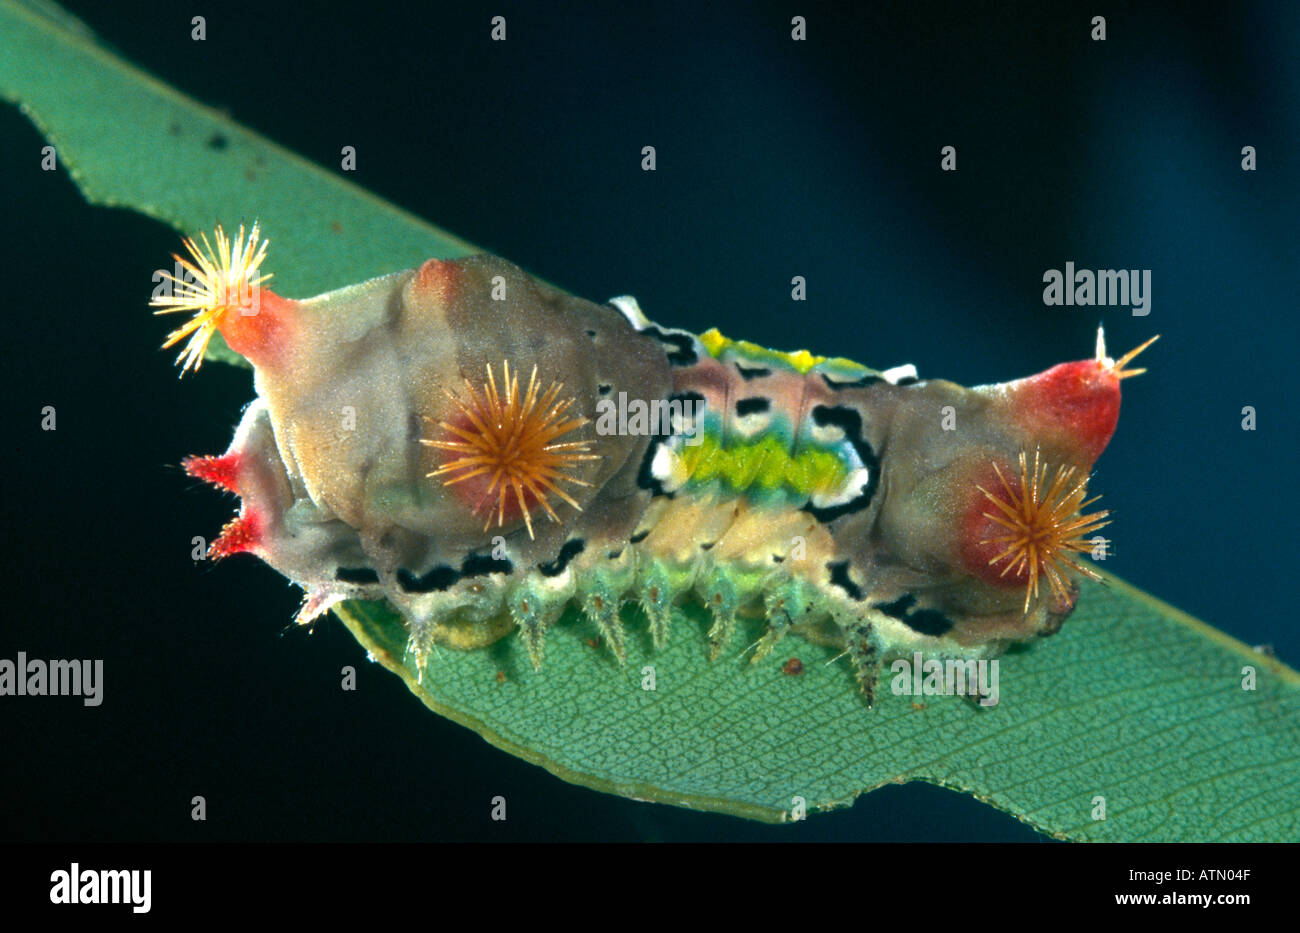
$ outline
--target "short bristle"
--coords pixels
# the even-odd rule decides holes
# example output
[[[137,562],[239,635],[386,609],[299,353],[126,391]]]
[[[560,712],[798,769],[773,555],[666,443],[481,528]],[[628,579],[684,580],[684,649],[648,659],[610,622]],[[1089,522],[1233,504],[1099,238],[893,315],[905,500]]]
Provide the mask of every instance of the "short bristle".
[[[261,542],[261,524],[255,515],[247,513],[236,517],[225,525],[217,538],[210,545],[208,553],[209,559],[218,560],[235,554],[254,550]]]
[[[1137,376],[1146,372],[1146,368],[1132,369],[1124,368],[1135,358],[1160,338],[1159,334],[1153,336],[1116,360],[1109,358],[1106,351],[1103,327],[1099,326],[1096,341],[1095,359],[1100,364],[1113,372],[1116,377],[1121,380]]]
[[[220,456],[193,456],[185,458],[181,464],[183,470],[190,476],[204,481],[238,495],[238,478],[240,463],[240,456],[234,452]]]
[[[557,485],[559,481],[587,487],[591,484],[563,471],[580,461],[601,459],[590,451],[591,440],[558,442],[559,438],[589,423],[586,417],[565,417],[574,400],[556,401],[563,385],[555,382],[539,394],[536,365],[526,390],[521,396],[517,374],[512,377],[507,360],[503,364],[503,390],[499,390],[490,364],[481,394],[466,378],[464,395],[446,392],[468,424],[457,426],[442,420],[438,424],[449,436],[442,440],[420,440],[425,445],[456,455],[428,476],[441,478],[446,487],[480,475],[491,476],[485,494],[475,506],[474,513],[488,503],[489,509],[484,531],[491,527],[493,510],[499,527],[504,523],[506,507],[512,498],[523,515],[530,537],[534,536],[529,500],[538,505],[555,521],[560,521],[547,496],[552,493],[581,512],[579,504]]]
[[[261,239],[259,226],[256,222],[247,236],[242,225],[232,242],[219,224],[215,229],[215,249],[204,232],[197,243],[192,237],[183,241],[191,259],[172,254],[177,263],[187,274],[179,278],[165,271],[160,273],[161,280],[169,286],[170,294],[153,297],[150,304],[158,314],[193,311],[195,316],[168,336],[162,348],[169,348],[189,337],[177,360],[182,376],[186,370],[200,368],[208,344],[220,325],[224,315],[231,309],[249,306],[256,301],[256,290],[272,276],[258,274],[270,243]]]
[[[1108,524],[1109,510],[1084,515],[1081,511],[1098,498],[1086,499],[1087,475],[1076,479],[1077,467],[1059,466],[1050,484],[1046,483],[1049,469],[1036,450],[1032,473],[1023,450],[1019,456],[1020,477],[1017,490],[1009,483],[996,462],[993,467],[1002,487],[1000,496],[977,486],[998,511],[982,514],[1007,530],[1006,534],[988,538],[982,543],[1002,545],[1003,549],[987,563],[994,565],[1006,560],[1002,575],[1009,573],[1026,577],[1026,593],[1023,611],[1027,614],[1031,600],[1037,596],[1039,577],[1046,577],[1053,594],[1062,602],[1069,602],[1067,572],[1071,569],[1097,580],[1102,579],[1095,571],[1073,559],[1070,553],[1089,553],[1095,544],[1087,536]]]
[[[1122,356],[1114,364],[1117,377],[1121,379],[1133,377],[1146,372],[1146,368],[1136,369],[1126,369],[1127,364],[1158,340],[1161,335],[1157,334]]]

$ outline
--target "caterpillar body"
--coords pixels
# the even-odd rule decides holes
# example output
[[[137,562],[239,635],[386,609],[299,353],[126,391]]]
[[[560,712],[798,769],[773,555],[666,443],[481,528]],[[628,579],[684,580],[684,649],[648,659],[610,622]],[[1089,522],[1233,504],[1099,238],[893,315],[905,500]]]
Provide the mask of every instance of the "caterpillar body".
[[[878,372],[848,360],[773,351],[710,331],[700,335],[654,325],[628,296],[601,305],[562,293],[496,256],[436,261],[303,300],[283,299],[264,285],[265,244],[256,225],[247,235],[185,241],[190,255],[152,303],[159,313],[195,312],[164,346],[186,341],[177,363],[197,370],[214,331],[253,364],[255,393],[225,454],[185,459],[186,472],[239,495],[240,511],[210,546],[212,558],[253,553],[305,589],[299,622],[309,623],[341,599],[385,599],[403,615],[421,677],[433,645],[477,649],[517,632],[534,668],[542,670],[547,631],[573,602],[590,617],[621,664],[627,637],[619,608],[628,600],[641,604],[656,648],[670,636],[675,605],[693,598],[709,610],[708,658],[732,650],[738,616],[762,616],[767,628],[750,655],[758,661],[789,633],[841,648],[869,704],[880,663],[897,656],[978,659],[1057,631],[1078,598],[1074,575],[1097,575],[1074,555],[1092,550],[1107,512],[1085,513],[1088,474],[1115,429],[1126,366],[1147,344],[1114,361],[1099,334],[1095,356],[1008,383],[967,388],[943,380],[920,380],[910,365]]]

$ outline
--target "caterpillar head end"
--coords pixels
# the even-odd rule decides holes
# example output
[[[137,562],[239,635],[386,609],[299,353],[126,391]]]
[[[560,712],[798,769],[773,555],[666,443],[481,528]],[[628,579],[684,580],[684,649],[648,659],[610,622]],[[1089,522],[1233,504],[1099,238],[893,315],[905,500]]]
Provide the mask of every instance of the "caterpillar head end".
[[[1116,360],[1107,354],[1103,329],[1098,328],[1094,358],[1060,364],[1032,377],[1007,384],[991,406],[995,419],[1003,419],[1022,440],[1013,454],[994,453],[976,468],[968,486],[960,525],[961,561],[968,574],[996,587],[1024,589],[1022,612],[1027,616],[1044,580],[1050,592],[1049,613],[1064,614],[1073,608],[1076,590],[1072,576],[1101,577],[1075,556],[1097,552],[1108,543],[1095,533],[1108,524],[1109,511],[1084,512],[1097,498],[1087,498],[1088,473],[1110,440],[1118,422],[1121,380],[1146,372],[1128,365],[1157,339],[1156,335]],[[1032,458],[1026,448],[1032,443]]]
[[[953,621],[956,637],[968,644],[1021,640],[1054,632],[1076,604],[1078,579],[1100,577],[1083,556],[1105,557],[1110,543],[1098,533],[1109,523],[1109,512],[1089,509],[1097,500],[1087,495],[1090,471],[1116,429],[1120,404],[1120,382],[1140,372],[1129,365],[1155,338],[1117,359],[1110,358],[1100,333],[1094,358],[1063,363],[1024,379],[966,389],[939,381],[902,389],[885,448],[895,451],[882,480],[885,497],[870,535],[914,579],[900,572],[896,590],[915,594],[919,603]],[[943,429],[933,430],[937,416]]]

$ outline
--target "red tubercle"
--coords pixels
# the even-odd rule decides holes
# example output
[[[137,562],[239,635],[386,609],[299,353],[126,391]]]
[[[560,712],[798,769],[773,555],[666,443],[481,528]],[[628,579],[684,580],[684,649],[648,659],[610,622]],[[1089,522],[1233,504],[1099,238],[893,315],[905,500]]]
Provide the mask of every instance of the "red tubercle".
[[[1073,459],[1084,469],[1090,469],[1110,441],[1117,426],[1121,401],[1120,380],[1115,367],[1094,359],[1059,364],[1043,372],[1011,384],[1010,393],[1014,416],[1024,427],[1030,436],[1047,439],[1075,455]]]
[[[456,287],[461,271],[460,263],[450,260],[428,259],[418,267],[414,281],[416,291],[428,294],[440,305],[446,305],[454,299]]]
[[[235,307],[231,307],[221,315],[218,328],[230,348],[246,358],[256,366],[273,365],[295,338],[300,319],[298,301],[284,298],[263,287],[254,290],[250,299]]]
[[[1023,497],[1020,481],[1014,469],[1008,464],[1001,465],[1001,478],[990,462],[985,469],[972,477],[966,502],[959,517],[959,548],[962,565],[970,575],[986,583],[1005,588],[1023,588],[1030,578],[1027,564],[1016,569],[1009,569],[1012,561],[1002,560],[995,564],[990,562],[1006,551],[1010,542],[995,540],[1012,534],[1006,527],[988,516],[1000,514],[999,510],[980,488],[1002,499]],[[1003,478],[1009,486],[1013,496],[1008,496],[1003,484]]]
[[[263,538],[263,524],[259,514],[251,511],[245,511],[224,526],[218,537],[210,545],[208,555],[209,559],[218,560],[239,553],[257,551]]]
[[[1045,586],[1058,606],[1069,607],[1073,598],[1070,577],[1077,574],[1101,579],[1074,556],[1088,552],[1098,541],[1097,531],[1109,524],[1109,511],[1083,512],[1099,497],[1088,498],[1088,474],[1076,464],[1054,464],[1044,461],[1036,449],[1032,457],[1021,450],[1014,471],[1007,462],[991,461],[987,467],[975,470],[965,505],[959,511],[960,558],[965,570],[980,581],[1004,588],[1025,587],[1024,611],[1028,613],[1032,598]]]
[[[231,452],[220,456],[191,456],[184,459],[181,464],[182,468],[189,476],[202,480],[232,493],[239,494],[238,475],[242,460],[240,453]]]

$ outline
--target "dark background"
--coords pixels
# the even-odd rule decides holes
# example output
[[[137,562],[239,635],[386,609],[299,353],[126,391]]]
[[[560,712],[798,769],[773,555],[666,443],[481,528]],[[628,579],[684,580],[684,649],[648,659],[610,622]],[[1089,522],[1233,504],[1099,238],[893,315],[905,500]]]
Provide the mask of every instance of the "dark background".
[[[1125,383],[1124,415],[1093,482],[1115,513],[1113,571],[1250,644],[1269,643],[1293,666],[1300,657],[1295,607],[1295,400],[1300,4],[957,4],[628,4],[514,3],[434,5],[101,4],[65,3],[127,59],[310,159],[336,169],[342,145],[358,148],[357,183],[573,292],[597,300],[629,292],[661,323],[853,358],[879,368],[915,361],[922,374],[970,384],[1006,380],[1089,355],[1099,321],[1119,353],[1159,331],[1144,377]],[[106,703],[89,710],[73,699],[9,698],[0,703],[0,839],[704,839],[1041,840],[1018,821],[964,796],[923,785],[882,788],[847,810],[783,828],[623,800],[568,785],[425,710],[395,677],[370,664],[339,623],[282,634],[300,598],[276,573],[250,559],[196,568],[188,555],[193,534],[211,536],[230,515],[230,503],[181,475],[182,455],[222,451],[251,389],[248,372],[211,365],[178,392],[171,354],[156,351],[166,328],[146,312],[151,274],[177,246],[177,233],[136,213],[85,206],[66,174],[38,171],[41,137],[15,108],[0,106],[0,218],[6,351],[0,377],[9,445],[2,501],[8,586],[0,655],[106,659]],[[1080,268],[1152,269],[1151,316],[1136,319],[1125,309],[1044,307],[1042,273],[1070,260]],[[341,665],[357,664],[361,690],[339,691]],[[506,824],[487,819],[493,794],[511,801]],[[487,41],[493,14],[508,17],[508,41]],[[958,172],[939,172],[941,146],[958,147]],[[39,409],[57,405],[58,432],[39,431]],[[207,796],[208,822],[188,819],[192,795]],[[807,277],[808,302],[790,303],[790,278]],[[207,42],[190,42],[191,15],[207,16]],[[1259,171],[1241,172],[1241,146],[1257,147]],[[808,18],[808,41],[789,40],[793,14]],[[1091,16],[1107,16],[1107,41],[1089,40]],[[657,147],[658,171],[640,171],[641,146]],[[1258,431],[1240,430],[1242,406],[1257,407]]]

